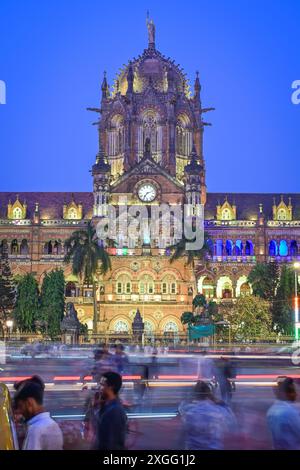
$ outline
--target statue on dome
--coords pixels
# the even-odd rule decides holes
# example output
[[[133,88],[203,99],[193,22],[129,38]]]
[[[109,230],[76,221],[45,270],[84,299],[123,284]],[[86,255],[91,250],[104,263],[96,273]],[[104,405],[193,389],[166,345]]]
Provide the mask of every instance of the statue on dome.
[[[147,21],[148,35],[148,39],[149,45],[154,45],[155,43],[155,25],[153,21],[149,19],[149,12],[147,12]]]

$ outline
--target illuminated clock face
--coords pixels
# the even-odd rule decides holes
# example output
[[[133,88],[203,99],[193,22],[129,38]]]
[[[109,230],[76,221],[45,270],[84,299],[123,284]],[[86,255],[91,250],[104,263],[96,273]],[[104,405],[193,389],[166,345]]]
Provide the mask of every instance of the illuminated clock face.
[[[152,202],[156,197],[157,192],[155,187],[151,184],[150,183],[146,183],[142,185],[141,185],[138,191],[138,195],[141,201],[146,202]]]

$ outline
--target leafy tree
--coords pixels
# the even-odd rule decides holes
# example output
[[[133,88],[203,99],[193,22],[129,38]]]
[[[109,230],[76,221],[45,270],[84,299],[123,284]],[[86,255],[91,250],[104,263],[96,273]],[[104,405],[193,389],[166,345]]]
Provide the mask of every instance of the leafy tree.
[[[16,297],[16,291],[11,272],[8,257],[8,248],[6,243],[4,243],[1,248],[0,269],[0,318],[2,330],[3,331],[5,323],[13,309],[15,305]]]
[[[248,277],[248,282],[252,285],[253,293],[254,295],[266,300],[272,301],[275,297],[279,282],[280,276],[280,269],[277,263],[272,262],[270,263],[259,263],[253,267]]]
[[[237,299],[236,303],[232,304],[227,310],[224,310],[224,320],[230,323],[231,335],[234,340],[239,341],[256,338],[265,338],[273,334],[272,321],[269,302],[257,296],[245,296]]]
[[[92,285],[93,289],[94,312],[93,317],[93,329],[95,333],[97,330],[97,322],[98,318],[97,311],[96,286],[95,277],[97,271],[99,270],[101,274],[106,274],[111,267],[110,258],[106,250],[99,242],[96,235],[96,231],[91,222],[89,222],[85,230],[75,231],[71,237],[66,241],[67,253],[65,257],[65,263],[72,263],[72,271],[74,275],[79,275],[87,284]]]
[[[37,320],[39,311],[39,295],[38,284],[36,280],[32,274],[27,274],[19,279],[17,285],[17,298],[16,305],[14,311],[14,315],[18,328],[22,331],[26,332],[30,332],[35,330],[35,321]]]
[[[293,269],[290,267],[285,265],[281,267],[281,271],[279,283],[275,298],[272,305],[272,311],[273,323],[280,332],[286,334],[293,334],[293,319],[294,313],[293,304],[293,300],[295,293],[295,277]]]
[[[65,283],[63,270],[57,269],[46,274],[44,278],[41,290],[40,317],[39,318],[40,324],[45,326],[46,331],[52,339],[60,334],[60,324],[64,315],[64,299]]]
[[[294,272],[292,268],[284,264],[280,269],[277,263],[272,263],[265,264],[257,264],[252,270],[248,277],[248,282],[252,284],[254,294],[262,298],[270,301],[271,307],[273,325],[277,331],[286,334],[292,334],[293,328],[293,301],[295,285]]]

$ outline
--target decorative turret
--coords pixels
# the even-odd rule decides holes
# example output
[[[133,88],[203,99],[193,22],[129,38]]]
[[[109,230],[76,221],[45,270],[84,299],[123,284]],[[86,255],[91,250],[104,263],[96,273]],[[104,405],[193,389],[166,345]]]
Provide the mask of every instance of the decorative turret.
[[[199,73],[197,70],[196,75],[196,77],[194,87],[194,95],[195,99],[200,100],[201,85],[200,82],[199,77]]]
[[[34,224],[39,224],[40,222],[40,214],[39,203],[37,202],[35,203],[34,218]]]
[[[110,184],[111,168],[109,164],[105,161],[104,153],[101,147],[96,158],[96,162],[92,168],[92,173],[94,184],[93,183],[94,203],[94,210],[93,212],[95,217],[102,217],[107,215],[108,211],[108,207],[110,192]]]
[[[19,201],[19,197],[17,194],[16,200],[13,205],[10,200],[7,207],[7,215],[8,219],[20,220],[25,219],[26,219],[27,207],[26,201],[25,200],[23,204]]]
[[[109,87],[107,82],[106,73],[105,71],[104,74],[102,85],[101,87],[102,91],[102,101],[107,99],[109,96]]]
[[[185,194],[186,204],[195,206],[201,204],[201,172],[203,168],[199,162],[199,158],[197,154],[195,145],[194,143],[190,158],[190,162],[185,166],[184,171]]]
[[[176,91],[176,87],[174,74],[172,69],[171,66],[168,70],[167,74],[168,86],[168,91],[170,92],[174,92]]]
[[[134,90],[133,89],[134,77],[134,73],[132,65],[130,63],[129,69],[128,67],[127,80],[128,86],[127,91],[127,95],[130,94],[132,94]]]
[[[276,198],[274,196],[273,201],[273,220],[280,221],[289,221],[293,220],[292,214],[293,208],[293,207],[291,203],[291,198],[289,198],[289,205],[288,205],[284,202],[283,195],[281,195],[281,200],[279,204],[277,206],[276,202]]]
[[[258,217],[258,224],[260,225],[264,225],[265,220],[265,216],[264,212],[263,205],[262,203],[259,204]]]

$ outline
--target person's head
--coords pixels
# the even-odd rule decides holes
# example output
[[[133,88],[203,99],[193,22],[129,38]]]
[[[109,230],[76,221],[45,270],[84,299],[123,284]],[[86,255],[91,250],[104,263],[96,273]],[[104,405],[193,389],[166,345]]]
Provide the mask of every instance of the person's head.
[[[122,354],[124,352],[124,348],[122,344],[116,344],[115,347],[115,353],[118,354]]]
[[[297,395],[297,393],[295,383],[293,379],[288,377],[281,377],[283,378],[278,378],[277,385],[277,389],[276,387],[275,393],[278,399],[285,401],[289,401],[292,402],[296,401]]]
[[[121,388],[122,384],[122,377],[117,373],[108,371],[103,374],[102,374],[99,385],[100,385],[100,390],[101,398],[105,400],[110,400],[116,398]]]
[[[42,379],[42,378],[37,375],[33,375],[33,376],[23,380],[15,383],[14,385],[14,389],[17,391],[25,382],[32,382],[38,384],[43,390],[45,389],[45,385]]]
[[[202,381],[198,381],[194,389],[194,398],[197,400],[213,399],[213,394],[210,385],[206,382]]]
[[[99,347],[103,352],[107,354],[109,351],[108,345],[105,343],[101,343],[100,342]]]
[[[39,377],[39,381],[35,376],[34,380],[29,379],[22,381],[22,383],[15,385],[16,392],[14,398],[14,406],[23,417],[28,420],[43,410],[44,384]]]
[[[94,358],[96,361],[100,359],[102,358],[100,357],[102,357],[104,353],[102,349],[97,349],[94,353]]]

